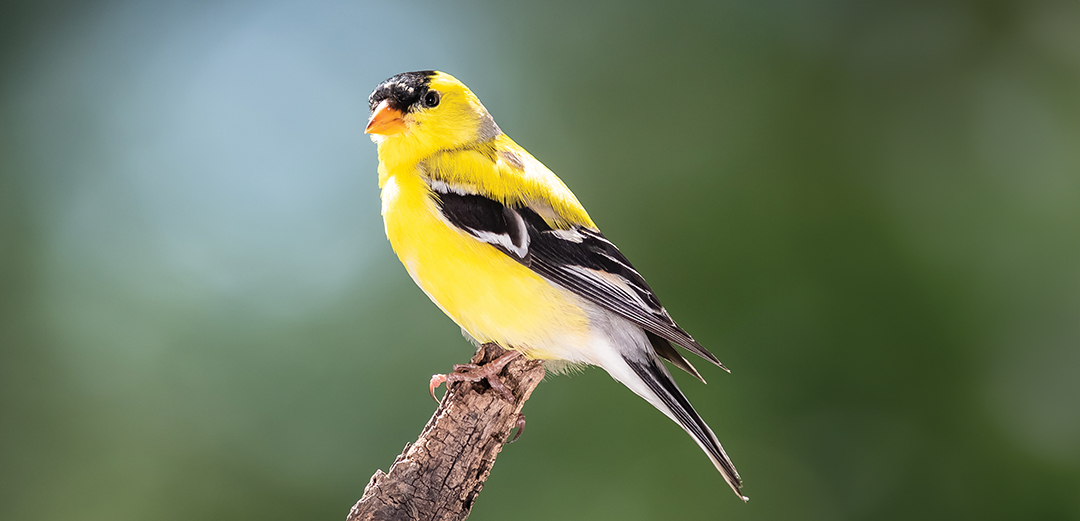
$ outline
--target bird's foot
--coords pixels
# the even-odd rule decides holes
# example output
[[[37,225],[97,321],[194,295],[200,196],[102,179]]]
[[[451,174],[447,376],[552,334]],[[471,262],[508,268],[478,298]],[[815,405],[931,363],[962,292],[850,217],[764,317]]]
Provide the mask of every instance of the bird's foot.
[[[453,372],[445,375],[439,374],[433,375],[430,381],[429,390],[433,399],[438,400],[435,396],[435,389],[443,383],[451,383],[461,381],[476,382],[487,380],[491,388],[496,391],[509,403],[515,403],[514,396],[501,380],[498,375],[507,364],[521,355],[519,351],[512,350],[484,365],[470,364],[459,364],[453,366]],[[518,422],[523,424],[523,419]]]

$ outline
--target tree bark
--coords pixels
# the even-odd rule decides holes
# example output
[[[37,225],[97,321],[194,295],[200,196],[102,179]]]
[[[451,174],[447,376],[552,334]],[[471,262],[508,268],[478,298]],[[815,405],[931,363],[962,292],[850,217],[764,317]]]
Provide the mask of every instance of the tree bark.
[[[457,382],[449,385],[446,395],[415,443],[406,446],[387,473],[377,470],[366,487],[362,496],[348,515],[347,521],[434,520],[446,521],[466,519],[498,455],[515,425],[522,407],[544,375],[544,368],[541,362],[520,357],[508,363],[499,376],[515,397],[515,403],[509,403],[485,382]],[[485,364],[507,352],[493,344],[485,344],[478,349],[471,361],[476,364]]]

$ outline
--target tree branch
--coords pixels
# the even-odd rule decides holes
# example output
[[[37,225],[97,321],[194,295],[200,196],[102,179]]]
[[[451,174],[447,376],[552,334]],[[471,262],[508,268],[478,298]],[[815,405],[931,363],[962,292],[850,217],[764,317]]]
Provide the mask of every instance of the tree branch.
[[[520,357],[510,362],[500,374],[502,381],[515,396],[515,404],[508,403],[485,383],[459,382],[449,385],[446,395],[415,443],[406,446],[387,473],[377,470],[366,487],[362,496],[348,515],[347,521],[462,520],[466,518],[511,430],[515,426],[522,407],[544,375],[544,368],[541,362]],[[507,352],[495,344],[485,344],[478,349],[471,362],[485,364]]]

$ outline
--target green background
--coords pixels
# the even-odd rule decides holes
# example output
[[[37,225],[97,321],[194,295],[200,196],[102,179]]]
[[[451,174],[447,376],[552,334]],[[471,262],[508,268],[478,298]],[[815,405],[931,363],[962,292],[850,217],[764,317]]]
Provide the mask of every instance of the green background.
[[[374,145],[363,134],[367,95],[380,80],[402,71],[437,67],[472,86],[505,131],[559,174],[651,283],[675,318],[734,371],[729,375],[700,361],[708,387],[679,374],[683,389],[718,434],[745,479],[748,505],[737,500],[688,435],[598,369],[546,379],[526,406],[529,431],[500,457],[472,515],[473,520],[727,519],[740,520],[1080,519],[1080,5],[1076,2],[974,2],[482,3],[314,2],[8,2],[0,7],[0,518],[7,520],[343,519],[375,469],[387,467],[433,413],[426,380],[472,354],[458,330],[410,281],[382,235]]]

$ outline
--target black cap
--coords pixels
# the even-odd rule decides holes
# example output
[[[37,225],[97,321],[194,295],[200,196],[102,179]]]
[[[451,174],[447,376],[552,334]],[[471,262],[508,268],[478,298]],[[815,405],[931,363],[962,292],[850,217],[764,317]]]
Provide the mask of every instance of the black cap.
[[[402,73],[389,78],[380,83],[369,97],[369,110],[373,110],[384,100],[389,100],[388,107],[403,112],[408,111],[410,107],[416,104],[427,91],[431,79],[437,72],[428,70]]]

